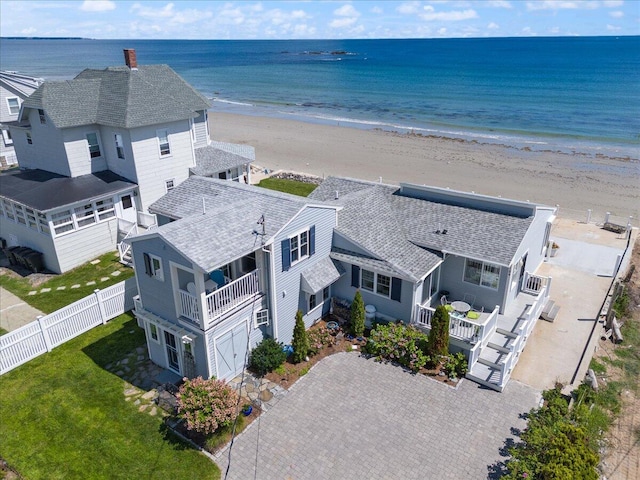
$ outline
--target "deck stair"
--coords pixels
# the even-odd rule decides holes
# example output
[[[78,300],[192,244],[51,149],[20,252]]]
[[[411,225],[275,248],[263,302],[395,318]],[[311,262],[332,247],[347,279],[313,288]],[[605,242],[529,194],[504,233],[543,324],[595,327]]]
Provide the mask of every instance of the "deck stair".
[[[518,355],[520,352],[513,352],[514,345],[519,334],[501,328],[497,328],[495,333],[492,334],[488,341],[486,346],[482,348],[478,359],[466,376],[472,380],[494,390],[502,391],[510,376],[511,370],[505,372],[505,378],[503,378],[502,372],[502,368],[509,354]],[[515,323],[513,330],[517,328],[518,322]]]
[[[554,321],[560,309],[560,306],[556,305],[553,300],[549,299],[543,308],[539,317],[547,321],[552,322]]]

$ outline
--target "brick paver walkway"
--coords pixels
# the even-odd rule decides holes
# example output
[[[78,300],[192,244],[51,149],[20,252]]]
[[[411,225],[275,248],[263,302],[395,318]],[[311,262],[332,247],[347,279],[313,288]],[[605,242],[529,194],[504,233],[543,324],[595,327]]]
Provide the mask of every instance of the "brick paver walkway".
[[[352,353],[339,353],[323,360],[290,389],[288,394],[237,438],[233,446],[229,479],[397,479],[480,479],[489,477],[488,466],[505,459],[500,453],[506,440],[515,438],[510,428],[523,428],[526,422],[519,416],[538,404],[539,392],[512,380],[502,394],[488,390],[466,380],[454,389],[423,376],[410,374],[393,365],[377,363]],[[217,455],[223,478],[227,467],[227,449]]]

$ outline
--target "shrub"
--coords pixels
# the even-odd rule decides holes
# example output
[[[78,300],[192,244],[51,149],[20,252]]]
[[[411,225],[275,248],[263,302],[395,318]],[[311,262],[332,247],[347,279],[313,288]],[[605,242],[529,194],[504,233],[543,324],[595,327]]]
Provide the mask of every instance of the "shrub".
[[[402,324],[391,324],[387,325],[380,325],[372,332],[369,340],[363,349],[365,352],[375,356],[379,360],[386,360],[395,362],[406,367],[415,372],[416,372],[426,365],[429,360],[428,356],[424,353],[427,343],[427,336],[413,327],[407,327]]]
[[[295,364],[304,361],[308,355],[309,347],[309,342],[303,318],[302,313],[299,309],[296,314],[296,319],[293,334],[292,345],[293,349],[292,360]]]
[[[318,328],[316,329],[312,329],[307,331],[307,337],[309,341],[309,355],[316,355],[321,349],[325,347],[333,344],[333,338],[329,332],[326,328]]]
[[[191,380],[187,379],[180,388],[177,397],[178,416],[186,420],[188,429],[207,435],[211,434],[220,428],[230,425],[235,418],[238,395],[226,382],[214,379],[204,380],[201,376]]]
[[[440,305],[436,309],[431,321],[431,329],[428,336],[428,353],[433,357],[444,356],[448,356],[449,336],[449,315],[444,306]]]
[[[249,361],[249,368],[257,374],[261,376],[272,371],[284,363],[287,356],[283,349],[283,344],[275,341],[274,339],[266,338],[252,350]]]
[[[457,353],[448,355],[447,359],[444,365],[444,370],[449,378],[462,378],[467,373],[468,369],[468,362],[463,352],[459,352]]]
[[[360,337],[364,334],[365,324],[365,312],[364,303],[360,291],[358,290],[355,295],[354,300],[351,306],[350,318],[350,322],[351,334],[356,337]]]

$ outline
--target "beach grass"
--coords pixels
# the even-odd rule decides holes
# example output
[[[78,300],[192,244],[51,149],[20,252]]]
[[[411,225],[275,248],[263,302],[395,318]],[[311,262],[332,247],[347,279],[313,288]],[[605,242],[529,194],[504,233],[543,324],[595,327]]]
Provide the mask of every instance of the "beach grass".
[[[63,274],[53,276],[41,284],[34,286],[28,277],[22,277],[15,275],[0,275],[0,285],[32,306],[45,313],[51,313],[91,294],[98,288],[102,289],[120,282],[134,275],[133,269],[120,263],[117,252],[109,252],[97,258],[97,262],[89,262]],[[28,293],[34,291],[38,291],[34,296]],[[42,292],[43,289],[51,289],[48,291]],[[78,284],[78,288],[70,288]]]
[[[26,479],[128,479],[132,478],[165,479],[220,478],[219,469],[213,462],[169,433],[160,418],[138,411],[137,406],[124,400],[125,381],[102,367],[107,364],[120,359],[145,342],[144,334],[130,314],[124,314],[7,373],[0,378],[0,439],[0,456]]]
[[[318,185],[289,179],[271,178],[263,178],[257,186],[269,189],[292,194],[304,197],[307,197]]]

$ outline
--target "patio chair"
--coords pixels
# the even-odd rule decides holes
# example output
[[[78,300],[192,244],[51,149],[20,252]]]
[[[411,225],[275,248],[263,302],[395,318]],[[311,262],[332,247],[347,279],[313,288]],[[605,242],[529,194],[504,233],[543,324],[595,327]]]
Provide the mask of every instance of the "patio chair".
[[[479,319],[481,315],[484,311],[484,307],[480,307],[482,308],[478,311],[479,310],[472,310],[468,312],[466,316],[468,319],[475,320]]]
[[[440,300],[441,305],[448,305],[449,303],[447,298],[446,295],[442,295],[440,299]]]
[[[471,306],[472,309],[474,309],[474,307],[476,296],[472,294],[466,294],[466,292],[463,296],[463,301]]]

